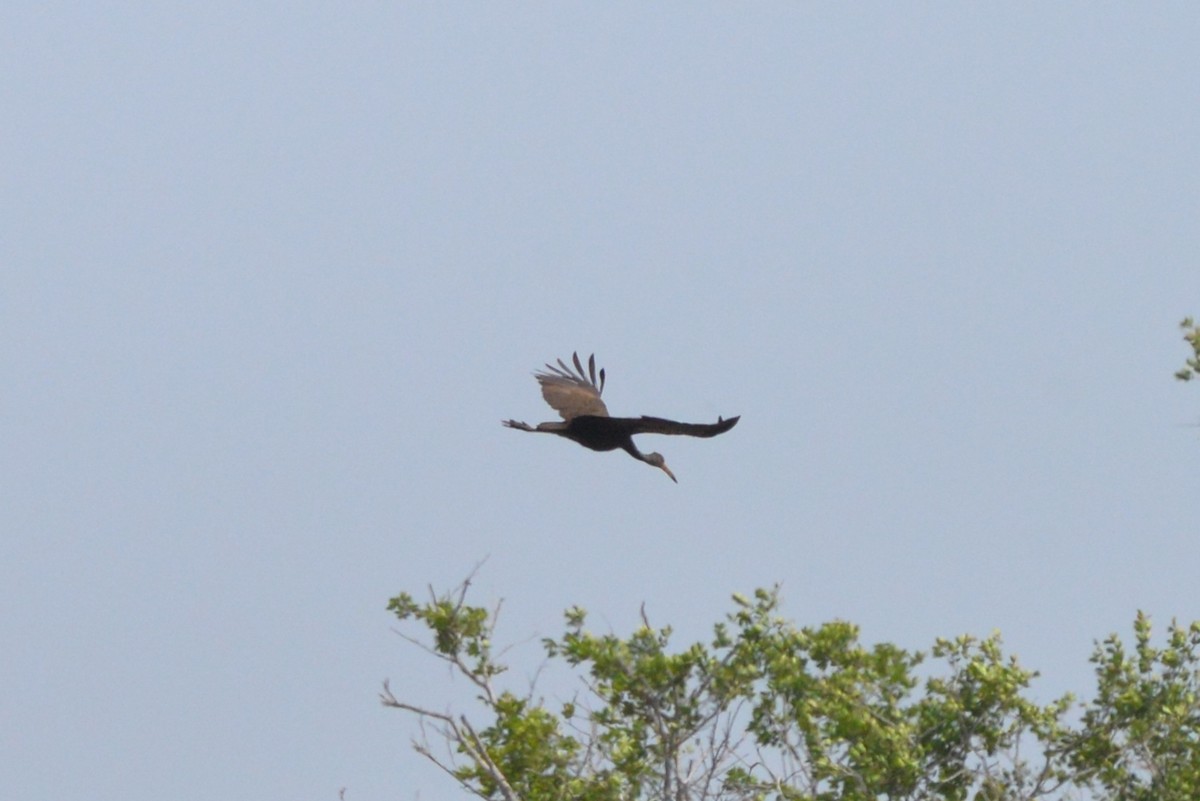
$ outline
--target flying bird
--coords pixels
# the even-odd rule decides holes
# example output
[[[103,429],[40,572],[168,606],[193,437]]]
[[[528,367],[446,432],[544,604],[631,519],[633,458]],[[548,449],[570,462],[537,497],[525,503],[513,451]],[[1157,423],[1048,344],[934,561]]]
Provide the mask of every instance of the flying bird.
[[[574,371],[559,358],[557,366],[546,364],[547,370],[534,373],[546,402],[559,413],[564,422],[545,422],[534,426],[513,420],[502,421],[505,426],[524,431],[556,434],[596,451],[624,450],[634,458],[661,469],[677,484],[677,480],[662,456],[658,452],[642,453],[633,442],[632,436],[639,434],[683,435],[708,438],[726,432],[738,422],[740,416],[724,419],[720,417],[715,424],[683,423],[656,417],[611,417],[601,397],[605,381],[605,372],[602,368],[597,374],[594,355],[589,358],[586,374],[577,353],[573,357]]]

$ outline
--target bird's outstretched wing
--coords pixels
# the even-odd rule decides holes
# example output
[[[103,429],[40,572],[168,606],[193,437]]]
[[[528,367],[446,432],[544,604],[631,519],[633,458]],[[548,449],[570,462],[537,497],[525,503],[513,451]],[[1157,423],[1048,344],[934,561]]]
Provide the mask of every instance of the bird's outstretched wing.
[[[534,373],[540,385],[544,399],[566,422],[578,416],[608,416],[607,408],[601,398],[606,374],[602,368],[597,375],[594,354],[589,358],[587,375],[576,352],[573,356],[575,372],[559,358],[557,367],[547,364],[547,371]]]
[[[638,418],[618,418],[623,422],[628,422],[628,428],[630,435],[648,433],[674,435],[683,435],[708,438],[721,434],[731,429],[739,420],[740,416],[724,419],[719,417],[717,423],[711,424],[704,424],[684,423],[656,417],[643,416]]]

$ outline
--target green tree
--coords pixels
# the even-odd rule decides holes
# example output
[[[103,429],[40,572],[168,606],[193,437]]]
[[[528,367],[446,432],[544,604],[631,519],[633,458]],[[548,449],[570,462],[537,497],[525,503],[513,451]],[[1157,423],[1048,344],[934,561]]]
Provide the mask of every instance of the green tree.
[[[1069,758],[1079,780],[1098,790],[1097,798],[1125,801],[1195,801],[1200,795],[1200,621],[1186,628],[1173,621],[1168,628],[1166,646],[1160,649],[1151,645],[1151,622],[1140,612],[1135,621],[1133,654],[1114,634],[1098,645],[1091,661],[1096,665],[1097,697],[1087,706]]]
[[[1187,359],[1184,367],[1174,374],[1177,379],[1187,381],[1200,376],[1200,326],[1196,325],[1192,317],[1187,317],[1180,323],[1180,327],[1184,332],[1183,338],[1193,350],[1194,356]]]
[[[887,644],[864,645],[854,624],[838,621],[799,629],[779,616],[775,590],[733,597],[734,610],[714,627],[711,641],[672,649],[670,627],[655,628],[645,616],[629,637],[589,632],[584,610],[568,609],[563,635],[543,641],[548,659],[580,674],[583,690],[557,707],[495,686],[505,671],[491,652],[496,613],[466,604],[466,584],[421,603],[403,593],[388,605],[400,620],[422,624],[430,641],[413,640],[473,683],[483,710],[480,722],[397,699],[385,684],[383,702],[419,716],[424,734],[414,745],[465,788],[482,798],[533,801],[556,799],[779,799],[783,801],[914,799],[977,801],[1083,798],[1176,801],[1200,799],[1200,623],[1187,629],[1171,624],[1165,648],[1151,646],[1149,619],[1138,615],[1132,656],[1115,634],[1098,645],[1093,656],[1099,688],[1094,699],[1077,705],[1068,696],[1043,706],[1030,698],[1031,672],[1003,653],[1000,637],[939,639],[926,655]],[[431,735],[447,748],[432,748]]]

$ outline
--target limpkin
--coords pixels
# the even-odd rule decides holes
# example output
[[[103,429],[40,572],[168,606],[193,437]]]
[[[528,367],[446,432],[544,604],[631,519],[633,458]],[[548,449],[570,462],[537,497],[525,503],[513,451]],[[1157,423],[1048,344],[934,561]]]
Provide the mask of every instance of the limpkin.
[[[513,420],[502,421],[505,426],[523,431],[549,433],[564,437],[596,451],[624,450],[636,459],[663,470],[673,481],[677,480],[659,452],[642,453],[633,442],[632,436],[639,434],[683,435],[708,438],[726,432],[738,422],[740,416],[724,419],[720,417],[715,424],[684,423],[652,416],[630,417],[611,417],[601,397],[605,381],[605,369],[596,370],[594,354],[589,358],[587,374],[576,352],[573,356],[574,371],[559,358],[557,367],[547,363],[547,371],[534,372],[546,402],[563,417],[563,422],[545,422],[534,426]]]

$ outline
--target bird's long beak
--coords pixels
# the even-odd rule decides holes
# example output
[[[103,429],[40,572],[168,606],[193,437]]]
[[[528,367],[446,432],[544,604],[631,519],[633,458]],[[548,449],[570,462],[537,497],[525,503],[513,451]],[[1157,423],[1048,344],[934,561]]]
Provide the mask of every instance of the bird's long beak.
[[[673,482],[678,483],[677,479],[669,468],[664,464],[660,465],[660,469],[661,469],[670,477]]]

